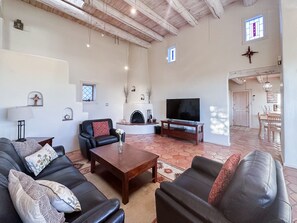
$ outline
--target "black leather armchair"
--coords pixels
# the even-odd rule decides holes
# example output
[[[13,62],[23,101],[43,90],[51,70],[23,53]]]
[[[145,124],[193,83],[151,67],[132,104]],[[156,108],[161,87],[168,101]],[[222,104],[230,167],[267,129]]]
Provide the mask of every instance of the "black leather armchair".
[[[291,206],[288,199],[282,167],[278,161],[273,160],[272,156],[268,153],[258,151],[254,151],[246,156],[240,163],[231,182],[217,207],[212,206],[207,202],[209,193],[215,179],[220,171],[222,164],[202,157],[195,157],[192,162],[192,166],[172,182],[162,182],[159,189],[155,192],[156,200],[157,222],[162,223],[180,222],[187,223],[206,222],[225,223],[229,222],[240,223],[260,223],[276,222],[291,223],[292,219],[291,212]]]
[[[116,132],[116,129],[113,128],[113,124],[111,119],[98,119],[94,120],[87,120],[82,122],[79,126],[79,137],[78,135],[79,141],[80,149],[83,156],[89,160],[90,160],[90,154],[89,150],[93,148],[99,147],[105,145],[117,142],[119,141],[119,136]],[[110,135],[106,135],[102,136],[94,137],[93,125],[91,124],[94,122],[101,122],[103,121],[107,121],[109,126],[109,131]],[[126,133],[122,134],[122,140],[124,143],[125,139],[125,134]]]

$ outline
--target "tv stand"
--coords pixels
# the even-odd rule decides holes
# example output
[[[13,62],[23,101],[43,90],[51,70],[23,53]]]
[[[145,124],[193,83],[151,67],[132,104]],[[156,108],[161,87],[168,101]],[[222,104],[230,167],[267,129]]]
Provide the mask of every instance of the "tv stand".
[[[194,122],[193,123],[178,121],[166,120],[162,120],[161,123],[161,135],[163,136],[165,135],[184,139],[191,140],[195,140],[195,143],[197,144],[200,142],[198,141],[203,142],[203,127],[204,123],[200,123]],[[179,127],[172,127],[172,125],[177,126]],[[191,127],[188,129],[184,127],[186,127]]]

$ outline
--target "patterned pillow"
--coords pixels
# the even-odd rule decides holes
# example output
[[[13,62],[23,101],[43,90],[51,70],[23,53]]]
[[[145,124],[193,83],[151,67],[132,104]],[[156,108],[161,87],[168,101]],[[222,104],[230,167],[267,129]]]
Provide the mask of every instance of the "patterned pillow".
[[[25,162],[25,157],[30,155],[36,152],[42,148],[42,147],[36,140],[32,139],[31,139],[24,142],[18,142],[12,141],[12,143],[16,151],[20,157],[24,165],[28,172],[32,173],[32,172],[27,165],[26,160]]]
[[[110,133],[108,121],[102,121],[98,122],[93,122],[92,124],[93,128],[94,136],[95,137],[106,135],[110,135]]]
[[[59,183],[53,181],[43,180],[37,180],[36,182],[38,183],[44,188],[47,195],[50,200],[51,205],[56,208],[56,210],[60,212],[71,213],[75,211],[81,211],[81,207],[79,202],[78,200],[71,190],[70,190],[65,186]]]
[[[37,183],[29,176],[22,172],[11,169],[8,177],[9,179],[8,189],[14,206],[20,217],[24,223],[40,222],[47,223],[59,223],[65,221],[64,213],[59,213],[55,208],[51,206],[49,199],[46,194],[43,188]]]
[[[54,149],[48,144],[47,144],[38,151],[29,156],[25,157],[27,164],[30,169],[34,174],[36,176],[53,160],[57,158],[58,156]]]
[[[232,179],[237,167],[240,160],[240,154],[233,154],[233,155],[229,157],[222,167],[217,177],[214,182],[210,192],[209,194],[208,201],[211,205],[216,206],[218,205],[223,196],[223,195]]]

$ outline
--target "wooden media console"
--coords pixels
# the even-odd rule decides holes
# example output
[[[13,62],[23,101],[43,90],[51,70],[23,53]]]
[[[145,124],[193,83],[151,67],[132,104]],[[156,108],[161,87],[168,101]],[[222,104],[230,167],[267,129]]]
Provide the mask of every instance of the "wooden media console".
[[[191,122],[193,123],[188,122],[176,121],[165,120],[161,121],[161,135],[163,136],[165,135],[179,138],[189,140],[194,140],[198,145],[199,141],[203,143],[203,127],[204,123]]]

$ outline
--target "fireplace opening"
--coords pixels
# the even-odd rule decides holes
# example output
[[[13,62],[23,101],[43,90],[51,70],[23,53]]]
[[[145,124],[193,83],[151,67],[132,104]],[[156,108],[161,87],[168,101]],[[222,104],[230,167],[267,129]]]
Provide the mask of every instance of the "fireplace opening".
[[[138,110],[137,110],[133,112],[130,117],[130,123],[145,123],[144,117],[142,113],[143,112],[141,112]]]

